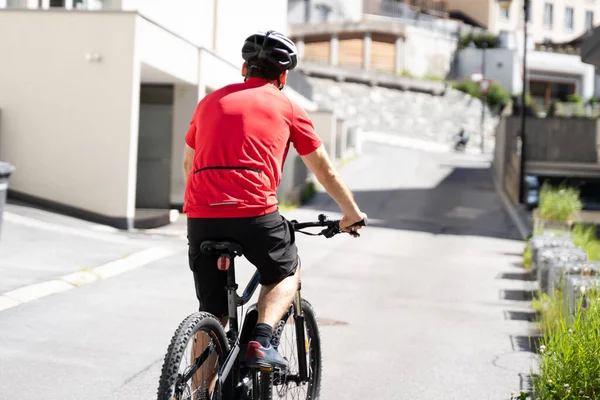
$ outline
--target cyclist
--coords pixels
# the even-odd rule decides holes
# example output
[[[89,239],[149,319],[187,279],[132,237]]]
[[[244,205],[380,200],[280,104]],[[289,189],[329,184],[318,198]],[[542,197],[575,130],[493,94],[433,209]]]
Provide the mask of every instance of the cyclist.
[[[185,140],[183,171],[187,180],[184,201],[184,211],[188,218],[189,265],[193,273],[200,310],[212,313],[225,325],[228,312],[226,293],[226,272],[218,270],[216,260],[200,253],[200,242],[212,239],[232,239],[243,245],[245,257],[259,270],[262,287],[258,302],[258,321],[247,349],[247,364],[252,367],[275,367],[286,369],[288,364],[271,345],[273,329],[292,302],[298,287],[300,264],[292,227],[278,212],[276,190],[280,182],[283,165],[291,143],[307,166],[339,206],[344,215],[341,221],[341,229],[347,231],[360,229],[351,225],[366,219],[366,215],[360,211],[351,193],[335,169],[305,110],[290,100],[281,92],[287,81],[288,72],[297,66],[297,51],[293,42],[278,31],[257,32],[246,39],[242,48],[244,82],[228,85],[210,93],[199,102],[192,119]]]

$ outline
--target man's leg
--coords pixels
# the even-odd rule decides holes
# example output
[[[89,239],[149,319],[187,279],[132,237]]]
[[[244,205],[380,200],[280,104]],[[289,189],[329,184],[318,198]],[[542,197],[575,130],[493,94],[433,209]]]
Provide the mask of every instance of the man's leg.
[[[299,267],[295,274],[286,278],[280,282],[272,285],[262,287],[258,302],[258,323],[263,323],[268,325],[272,328],[277,324],[283,315],[292,303],[297,292],[300,273]]]
[[[288,363],[271,344],[273,330],[292,303],[297,292],[300,278],[300,261],[298,255],[293,228],[277,211],[269,214],[252,219],[244,231],[244,253],[246,257],[260,272],[260,282],[262,287],[258,302],[258,320],[248,344],[247,359],[247,364],[252,367],[274,367],[286,369]]]

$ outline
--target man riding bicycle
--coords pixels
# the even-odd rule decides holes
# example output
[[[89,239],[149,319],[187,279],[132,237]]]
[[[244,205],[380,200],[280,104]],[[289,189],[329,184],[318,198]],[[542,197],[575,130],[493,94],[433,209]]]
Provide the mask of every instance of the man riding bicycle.
[[[284,162],[291,143],[305,163],[343,212],[340,228],[347,232],[361,229],[353,224],[366,220],[366,215],[360,211],[351,193],[335,169],[305,110],[291,101],[281,91],[286,83],[288,72],[297,66],[297,51],[293,42],[282,34],[274,31],[256,33],[246,39],[242,49],[244,82],[228,85],[205,96],[198,104],[187,132],[183,168],[187,181],[184,200],[184,211],[188,218],[189,265],[193,273],[200,311],[212,312],[225,326],[228,309],[225,287],[227,274],[217,268],[217,260],[200,252],[200,243],[206,239],[225,238],[239,242],[244,247],[244,255],[260,272],[261,291],[258,302],[258,320],[246,353],[248,366],[287,368],[287,363],[271,345],[273,327],[289,307],[298,288],[300,264],[292,226],[279,214],[276,190],[280,182]]]

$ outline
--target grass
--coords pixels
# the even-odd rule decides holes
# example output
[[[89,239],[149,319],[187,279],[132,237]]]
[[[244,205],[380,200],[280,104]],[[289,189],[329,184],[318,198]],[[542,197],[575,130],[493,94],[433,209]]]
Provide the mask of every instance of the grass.
[[[532,308],[540,314],[539,325],[543,334],[540,349],[540,374],[534,378],[534,399],[549,400],[595,399],[600,393],[600,364],[597,360],[600,353],[600,303],[594,300],[586,310],[581,310],[572,315],[566,312],[564,304],[564,294],[560,289],[551,294],[539,293],[532,302]],[[554,187],[544,184],[540,193],[539,216],[544,219],[555,221],[569,221],[581,210],[582,206],[578,190],[564,186]],[[590,260],[600,260],[600,243],[596,237],[596,230],[593,225],[575,224],[571,232],[575,245],[584,249],[588,254]],[[523,255],[525,268],[531,268],[531,250],[528,242]]]
[[[545,333],[540,345],[540,374],[534,378],[534,399],[545,400],[560,400],[595,399],[600,397],[600,363],[598,359],[600,352],[600,305],[598,293],[590,293],[587,309],[576,312],[574,316],[570,317],[563,312],[554,310],[555,316],[548,315],[546,320]],[[561,301],[562,295],[556,295],[557,300],[550,300],[550,304]]]
[[[526,270],[531,270],[531,263],[532,253],[531,244],[529,240],[528,240],[524,249],[523,256],[523,265]]]
[[[543,335],[539,351],[539,374],[533,377],[533,391],[532,398],[536,400],[559,400],[592,399],[600,398],[600,363],[598,359],[600,355],[600,297],[597,292],[586,293],[586,308],[579,307],[573,315],[565,309],[565,298],[561,289],[549,294],[538,292],[532,303],[532,308],[538,312],[539,318],[538,323]],[[538,215],[545,220],[568,222],[583,208],[578,190],[564,186],[554,187],[544,184],[541,191]],[[575,245],[584,249],[590,261],[600,261],[600,242],[597,238],[595,226],[577,223],[570,232]],[[524,268],[531,268],[531,248],[528,240],[523,255]],[[510,399],[525,399],[528,395],[523,392],[518,396]]]
[[[598,241],[596,234],[596,229],[594,225],[580,224],[575,224],[575,225],[572,231],[573,240],[575,245],[584,249],[588,255],[588,259],[591,261],[600,261],[600,241]]]
[[[578,189],[561,185],[557,188],[544,183],[540,191],[538,212],[540,217],[544,219],[549,220],[565,222],[571,220],[575,215],[581,211],[582,207]]]
[[[557,290],[551,295],[544,293],[537,293],[532,302],[532,308],[538,313],[539,317],[538,323],[542,332],[550,334],[554,325],[555,321],[562,319],[564,316],[564,300],[562,291]]]

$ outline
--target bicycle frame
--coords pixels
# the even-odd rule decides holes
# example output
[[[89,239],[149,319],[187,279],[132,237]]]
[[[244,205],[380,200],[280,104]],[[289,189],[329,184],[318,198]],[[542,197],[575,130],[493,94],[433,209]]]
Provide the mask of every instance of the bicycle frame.
[[[229,321],[229,327],[228,336],[230,343],[230,349],[223,365],[219,370],[212,399],[217,400],[221,400],[222,396],[224,383],[232,371],[234,366],[239,359],[240,348],[241,350],[237,308],[248,303],[259,285],[260,275],[257,269],[254,273],[247,285],[241,297],[237,293],[238,286],[235,277],[235,264],[234,259],[231,259],[230,267],[227,271],[227,289]],[[300,380],[305,382],[308,378],[308,374],[306,362],[306,353],[304,335],[304,322],[302,314],[301,301],[301,286],[299,283],[297,294],[294,299],[295,311],[294,315],[296,328],[299,370]],[[233,382],[237,382],[240,377],[236,375],[240,370],[236,368]]]
[[[249,338],[256,322],[252,322],[254,315],[258,316],[257,305],[252,305],[246,313],[240,336],[237,308],[248,303],[259,285],[260,275],[258,271],[254,273],[240,298],[237,293],[238,286],[235,277],[235,265],[234,256],[229,259],[229,268],[227,268],[227,283],[226,288],[227,292],[229,327],[227,334],[229,350],[221,367],[218,372],[212,396],[212,400],[222,400],[224,383],[233,371],[231,382],[236,385],[246,382],[240,382],[240,356],[241,347],[240,343],[241,337],[245,340]],[[306,358],[307,348],[305,339],[304,320],[302,307],[301,284],[299,280],[297,291],[293,301],[294,309],[293,317],[295,322],[298,366],[298,375],[283,375],[284,382],[293,381],[299,384],[307,381],[309,373]],[[291,221],[295,231],[310,235],[330,238],[342,232],[339,225],[339,220],[334,221],[328,220],[325,215],[320,214],[318,222],[309,222],[299,223],[295,220]],[[214,350],[215,346],[211,341],[208,348],[197,358],[192,366],[185,374],[177,380],[176,385],[181,385],[181,378],[185,382],[193,376]],[[258,394],[258,376],[257,371],[252,371],[253,391],[254,399]],[[319,234],[312,234],[301,230],[310,227],[325,227]],[[366,226],[366,219],[349,226]],[[346,231],[357,238],[359,234],[355,231]],[[260,369],[260,371],[270,373],[273,369]]]

